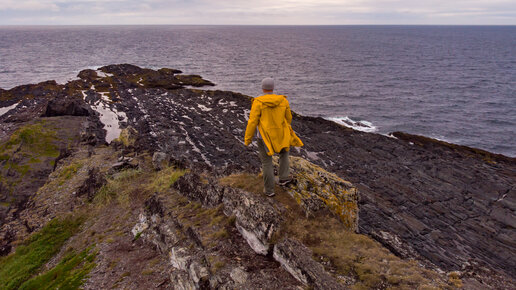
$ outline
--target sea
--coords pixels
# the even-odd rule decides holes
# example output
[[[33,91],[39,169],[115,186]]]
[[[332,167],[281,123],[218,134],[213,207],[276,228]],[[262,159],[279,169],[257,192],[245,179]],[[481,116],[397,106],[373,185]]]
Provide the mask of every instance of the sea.
[[[272,76],[276,82],[276,93],[286,95],[294,111],[303,115],[318,116],[364,131],[386,134],[395,131],[403,131],[516,157],[516,26],[0,26],[0,88],[7,89],[20,85],[54,79],[61,83],[74,79],[80,70],[118,63],[129,63],[148,68],[169,67],[179,69],[188,74],[198,74],[217,84],[213,89],[230,90],[253,96],[261,94],[260,80]]]

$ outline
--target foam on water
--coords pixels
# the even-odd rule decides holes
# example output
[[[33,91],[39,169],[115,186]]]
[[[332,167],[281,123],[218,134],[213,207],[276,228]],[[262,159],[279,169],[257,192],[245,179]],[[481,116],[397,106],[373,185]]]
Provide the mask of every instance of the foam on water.
[[[363,120],[357,121],[353,120],[347,116],[343,116],[345,117],[326,117],[325,119],[329,120],[341,125],[360,131],[366,132],[370,132],[370,133],[379,131],[378,130],[378,128],[374,126],[371,122]]]
[[[292,110],[303,115],[337,117],[346,116],[374,121],[374,127],[363,121],[340,119],[334,121],[364,131],[372,131],[383,134],[396,131],[432,137],[441,135],[446,140],[516,157],[516,100],[514,96],[514,81],[516,74],[516,26],[319,26],[279,27],[239,26],[230,27],[208,26],[203,28],[171,26],[155,27],[138,26],[126,27],[109,27],[84,27],[80,28],[58,27],[39,28],[1,27],[2,52],[10,57],[3,59],[0,71],[0,87],[7,89],[15,86],[54,79],[60,83],[75,78],[80,71],[87,68],[95,70],[100,77],[110,75],[97,71],[101,66],[118,63],[128,63],[156,69],[166,67],[179,69],[188,74],[199,74],[218,85],[209,89],[229,90],[252,96],[261,94],[260,80],[266,76],[275,76],[277,91],[288,96]],[[268,49],[260,49],[264,39],[276,44]],[[237,105],[226,100],[218,102],[227,109]],[[59,65],[49,65],[54,59],[59,59]],[[91,43],[95,43],[95,53],[91,53]],[[204,104],[208,109],[214,106]]]

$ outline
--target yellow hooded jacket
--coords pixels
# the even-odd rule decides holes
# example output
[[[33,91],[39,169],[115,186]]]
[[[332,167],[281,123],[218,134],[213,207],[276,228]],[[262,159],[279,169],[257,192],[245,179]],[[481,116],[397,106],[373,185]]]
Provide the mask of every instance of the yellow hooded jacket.
[[[254,99],[251,110],[245,134],[245,146],[250,144],[254,135],[257,125],[261,136],[268,150],[267,154],[271,156],[275,153],[279,153],[284,147],[288,151],[291,146],[303,146],[302,142],[295,134],[291,127],[292,116],[288,101],[284,95],[267,94]]]

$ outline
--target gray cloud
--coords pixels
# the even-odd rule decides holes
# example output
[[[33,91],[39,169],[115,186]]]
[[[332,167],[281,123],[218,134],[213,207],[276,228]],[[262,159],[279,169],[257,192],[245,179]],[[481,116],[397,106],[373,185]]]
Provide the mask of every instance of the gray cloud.
[[[516,24],[516,6],[513,0],[477,0],[463,1],[435,0],[431,1],[385,0],[380,1],[364,0],[300,0],[296,1],[286,0],[258,0],[254,1],[232,0],[209,1],[204,0],[37,0],[0,0],[0,25],[65,24],[265,24],[308,24],[435,24],[491,24],[512,25]]]

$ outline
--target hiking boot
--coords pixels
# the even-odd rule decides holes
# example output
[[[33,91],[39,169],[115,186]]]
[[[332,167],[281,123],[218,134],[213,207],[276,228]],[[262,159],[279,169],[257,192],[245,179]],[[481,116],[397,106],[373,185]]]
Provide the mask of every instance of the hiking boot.
[[[273,192],[268,192],[264,191],[264,194],[269,197],[271,197],[275,196],[275,193]]]
[[[286,178],[288,179],[280,179],[278,183],[281,186],[287,186],[294,183],[295,180],[291,177]]]

